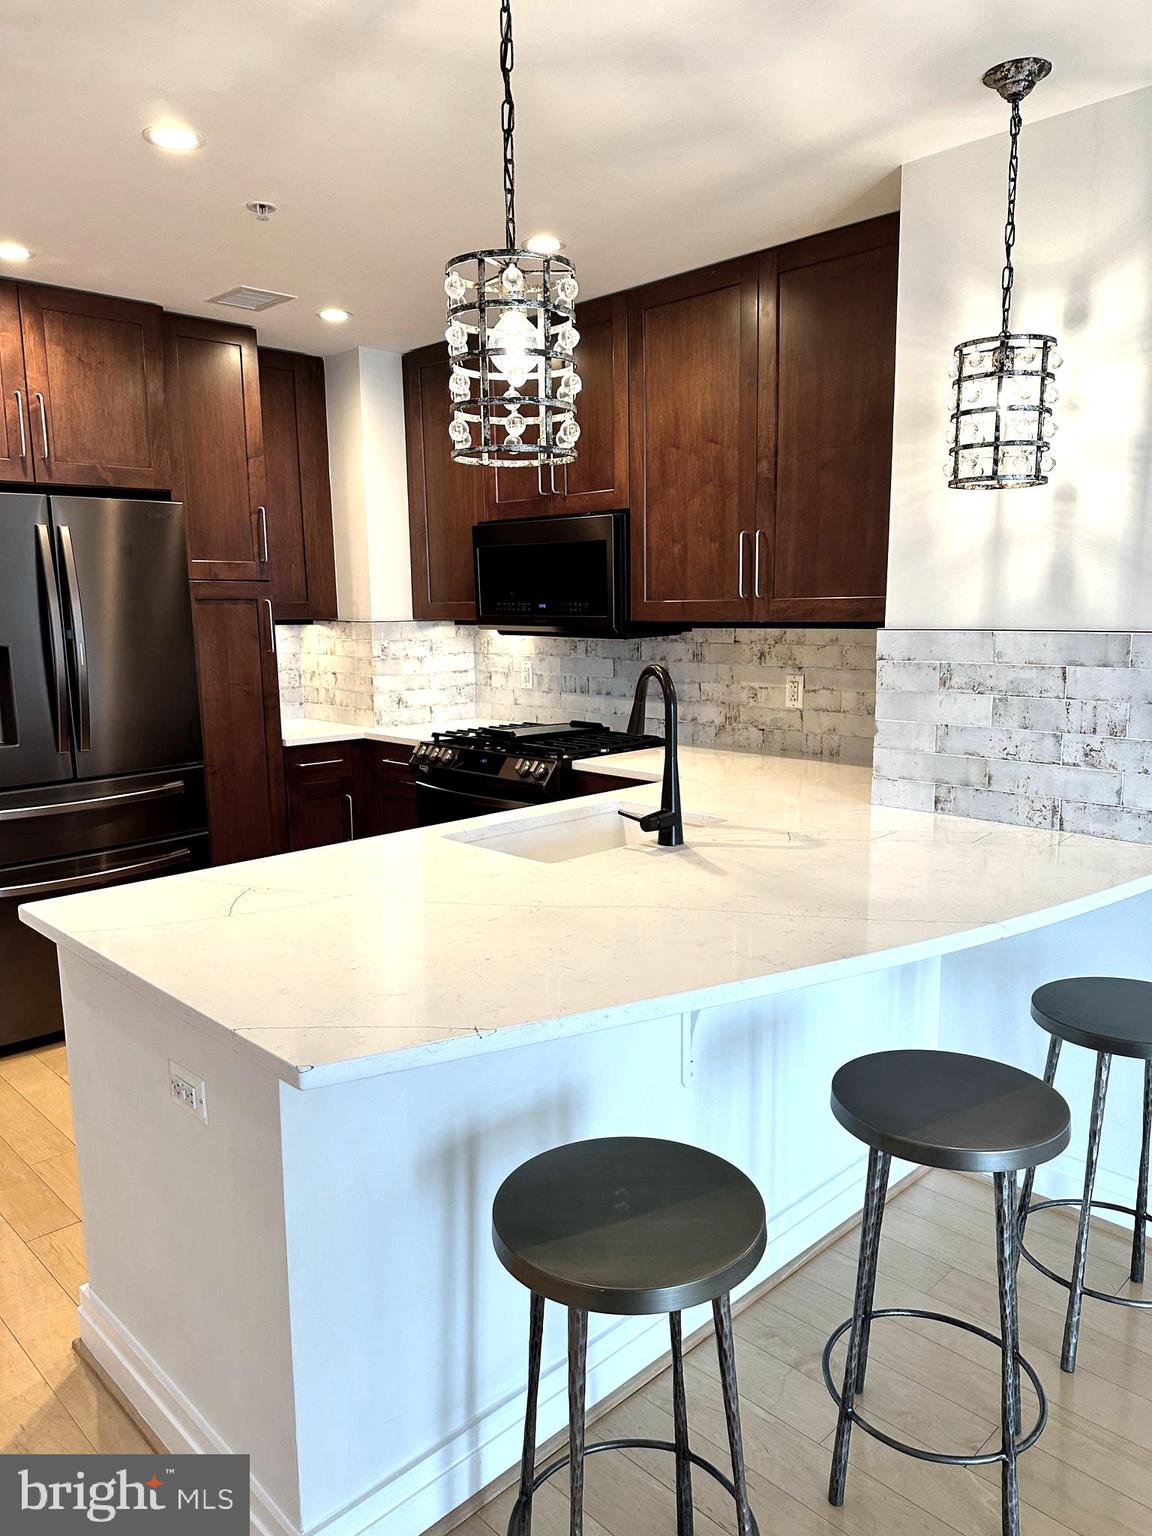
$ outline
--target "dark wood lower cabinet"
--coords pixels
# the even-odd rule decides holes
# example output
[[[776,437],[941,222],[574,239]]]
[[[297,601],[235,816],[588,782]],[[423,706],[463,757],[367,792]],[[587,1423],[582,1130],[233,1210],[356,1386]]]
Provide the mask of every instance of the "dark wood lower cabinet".
[[[288,813],[289,848],[295,851],[351,840],[361,833],[362,816],[358,815],[358,742],[286,749],[285,755]]]
[[[365,835],[373,836],[412,829],[417,825],[415,777],[408,765],[410,753],[403,747],[386,744],[363,743],[365,770],[363,781],[365,789],[364,821]]]
[[[266,583],[192,582],[191,587],[198,667],[207,794],[213,863],[222,864],[280,853],[286,848],[286,819],[277,668],[270,591]]]

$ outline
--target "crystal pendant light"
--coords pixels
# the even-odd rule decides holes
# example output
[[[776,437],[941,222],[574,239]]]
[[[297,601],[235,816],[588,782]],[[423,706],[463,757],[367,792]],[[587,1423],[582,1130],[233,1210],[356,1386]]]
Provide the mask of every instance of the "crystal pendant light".
[[[579,338],[574,321],[574,304],[579,290],[572,262],[564,255],[516,246],[514,135],[516,113],[510,84],[514,60],[510,0],[501,0],[500,67],[504,85],[502,116],[506,235],[504,248],[475,251],[452,259],[446,266],[447,325],[445,336],[452,365],[449,388],[454,410],[449,427],[453,459],[464,464],[554,467],[574,462],[580,429],[576,419],[576,400],[581,384],[572,356]]]
[[[998,335],[966,341],[955,348],[951,374],[955,385],[945,470],[952,489],[1000,489],[1044,485],[1054,465],[1049,444],[1055,429],[1051,413],[1057,397],[1053,370],[1061,364],[1054,336],[1010,331],[1010,318],[1013,278],[1012,252],[1016,237],[1015,214],[1021,121],[1020,102],[1052,70],[1048,60],[1029,57],[1007,61],[987,71],[982,81],[1011,104],[1007,210],[1004,237],[1005,260],[1002,276],[1002,326]]]

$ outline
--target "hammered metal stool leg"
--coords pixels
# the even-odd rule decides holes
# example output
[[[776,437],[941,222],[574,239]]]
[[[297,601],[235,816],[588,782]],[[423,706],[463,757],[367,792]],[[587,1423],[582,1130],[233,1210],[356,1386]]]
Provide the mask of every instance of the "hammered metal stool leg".
[[[1047,1399],[1036,1371],[1020,1353],[1017,1284],[1017,1177],[1022,1170],[1052,1160],[1064,1150],[1071,1136],[1068,1106],[1052,1086],[1003,1063],[955,1053],[910,1050],[883,1052],[848,1063],[835,1074],[831,1109],[840,1123],[870,1149],[852,1316],[829,1337],[823,1355],[823,1380],[839,1411],[829,1481],[829,1502],[837,1507],[844,1502],[854,1426],[898,1452],[926,1462],[957,1466],[1001,1466],[1003,1536],[1021,1536],[1017,1458],[1037,1441],[1047,1422]],[[948,1314],[905,1308],[877,1309],[874,1304],[881,1233],[892,1157],[962,1173],[991,1174],[995,1199],[997,1282],[1000,1331],[995,1333]],[[865,1378],[871,1326],[876,1320],[914,1318],[961,1330],[996,1347],[1000,1363],[1001,1430],[997,1449],[969,1454],[931,1451],[893,1437],[861,1413],[856,1401]],[[1035,1422],[1025,1434],[1021,1425],[1021,1373],[1027,1376],[1039,1404]],[[833,1379],[830,1362],[836,1345],[847,1334],[849,1339],[840,1388]]]
[[[1079,1218],[1073,1270],[1062,1350],[1061,1369],[1069,1374],[1075,1371],[1083,1302],[1092,1206],[1111,1062],[1111,1056],[1101,1051],[1098,1056],[1091,1112],[1084,1188]]]
[[[672,1312],[669,1316],[673,1385],[673,1407],[676,1463],[677,1536],[693,1536],[694,1528],[691,1477],[691,1467],[682,1338],[682,1318],[680,1312]]]
[[[568,1384],[569,1420],[570,1536],[583,1536],[584,1475],[585,1471],[585,1414],[588,1311],[570,1308],[568,1312]]]
[[[528,1381],[519,1493],[513,1513],[514,1525],[509,1528],[513,1536],[531,1536],[539,1388],[541,1365],[545,1301],[543,1297],[533,1293],[531,1297],[530,1317]]]
[[[1143,1284],[1145,1276],[1146,1232],[1149,1188],[1150,1154],[1152,1147],[1152,1059],[1145,1062],[1142,1143],[1139,1171],[1132,1259],[1130,1275],[1133,1284]]]
[[[754,1525],[749,1504],[739,1408],[733,1330],[729,1296],[725,1294],[713,1302],[715,1328],[726,1421],[732,1465],[733,1485],[737,1510],[737,1536],[752,1536]]]

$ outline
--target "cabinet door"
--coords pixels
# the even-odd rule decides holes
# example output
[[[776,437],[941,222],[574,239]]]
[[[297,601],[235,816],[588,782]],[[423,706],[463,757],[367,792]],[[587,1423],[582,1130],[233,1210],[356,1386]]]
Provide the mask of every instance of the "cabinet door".
[[[265,580],[268,574],[268,533],[265,510],[263,445],[256,335],[248,328],[176,315],[165,316],[165,354],[176,463],[177,492],[186,509],[191,576],[198,580]]]
[[[646,621],[728,622],[752,619],[751,551],[755,500],[757,316],[757,262],[753,256],[638,289],[629,296],[629,335],[633,617]]]
[[[197,651],[209,821],[214,864],[265,857],[285,850],[285,803],[277,669],[271,596],[267,583],[192,582],[191,586]]]
[[[366,829],[368,835],[379,835],[416,828],[417,824],[415,777],[409,765],[410,752],[406,749],[389,744],[380,746],[368,745]]]
[[[28,397],[25,376],[17,284],[0,280],[0,481],[23,481],[31,478],[31,443],[29,429]]]
[[[34,461],[34,478],[41,483],[102,486],[130,489],[168,489],[172,478],[166,425],[161,310],[156,306],[100,295],[21,283],[19,293],[26,376],[30,400],[28,429]]]
[[[625,509],[629,506],[627,301],[624,295],[614,295],[577,306],[577,326],[581,339],[574,355],[583,387],[577,399],[577,416],[581,429],[576,462],[556,471],[557,493],[551,504],[556,513],[590,513]]]
[[[362,832],[357,790],[360,743],[346,742],[287,748],[284,754],[287,792],[289,848],[293,851],[350,840]]]
[[[448,357],[443,343],[410,352],[403,359],[414,618],[421,619],[475,619],[475,597],[472,526],[485,518],[489,471],[479,466],[456,464],[452,459],[448,427],[451,416]]]
[[[776,371],[775,474],[761,477],[758,525],[771,572],[766,571],[762,617],[778,623],[884,621],[890,495],[897,285],[898,219],[891,215],[794,243],[771,254],[762,273],[762,368]]]
[[[258,350],[270,573],[277,620],[320,620],[336,618],[336,586],[323,361],[319,357],[268,349]]]

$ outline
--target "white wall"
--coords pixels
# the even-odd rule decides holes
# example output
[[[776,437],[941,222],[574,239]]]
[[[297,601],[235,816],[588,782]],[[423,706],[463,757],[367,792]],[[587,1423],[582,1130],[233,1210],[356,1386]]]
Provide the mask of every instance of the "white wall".
[[[950,406],[949,362],[956,343],[998,329],[1007,151],[1007,108],[989,95],[989,124],[998,123],[996,135],[904,166],[892,509],[887,622],[890,628],[1142,629],[1152,627],[1152,92],[1150,88],[1030,125],[1024,105],[1013,328],[1054,332],[1066,361],[1058,377],[1056,468],[1048,487],[997,493],[948,491],[943,473],[945,433]]]
[[[349,620],[402,620],[412,618],[407,487],[401,355],[373,349],[355,349],[326,359],[325,371],[339,618]]]

